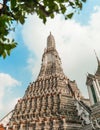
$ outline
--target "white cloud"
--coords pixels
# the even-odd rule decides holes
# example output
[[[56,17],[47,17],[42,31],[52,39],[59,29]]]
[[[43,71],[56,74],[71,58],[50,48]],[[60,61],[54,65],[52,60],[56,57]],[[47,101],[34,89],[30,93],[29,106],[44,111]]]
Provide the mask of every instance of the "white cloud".
[[[10,111],[13,107],[15,103],[15,99],[11,99],[10,102],[8,101],[9,99],[6,99],[7,100],[5,103],[4,98],[4,97],[8,95],[9,97],[10,98],[10,96],[12,92],[12,88],[16,86],[20,86],[21,84],[21,83],[12,77],[8,74],[4,73],[0,73],[0,110],[2,113],[0,115],[1,116],[5,113]]]
[[[59,16],[57,16],[52,20],[48,19],[48,20],[45,26],[42,22],[42,21],[37,18],[37,16],[29,16],[24,26],[22,31],[24,42],[30,51],[31,55],[31,56],[28,61],[30,67],[35,77],[37,73],[39,73],[41,61],[41,57],[43,53],[44,48],[46,47],[46,40],[49,33],[51,31],[55,38],[57,49],[62,60],[62,65],[64,69],[64,71],[68,77],[74,80],[75,79],[79,87],[84,95],[87,96],[87,89],[85,84],[86,76],[87,72],[93,73],[97,70],[96,69],[97,64],[94,52],[94,48],[99,56],[100,56],[100,30],[100,7],[95,7],[95,11],[91,16],[90,20],[87,25],[82,25],[74,20],[68,20],[66,21]],[[33,52],[35,54],[36,58],[32,57]]]

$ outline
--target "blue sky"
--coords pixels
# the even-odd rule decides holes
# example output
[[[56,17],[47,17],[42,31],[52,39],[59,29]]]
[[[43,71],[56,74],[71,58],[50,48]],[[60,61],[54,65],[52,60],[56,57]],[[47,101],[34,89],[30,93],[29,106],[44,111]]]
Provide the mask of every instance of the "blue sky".
[[[100,26],[99,28],[100,22],[100,0],[87,0],[87,1],[86,5],[85,3],[83,9],[79,14],[75,14],[75,15],[72,20],[65,21],[63,17],[58,15],[52,20],[48,19],[48,20],[45,26],[40,19],[35,15],[31,16],[28,16],[26,22],[23,26],[19,25],[16,25],[16,31],[13,35],[18,43],[19,43],[17,47],[17,48],[12,51],[11,56],[4,59],[0,57],[0,112],[0,118],[1,118],[11,110],[12,110],[14,106],[19,98],[23,97],[25,91],[30,82],[34,81],[36,78],[38,74],[40,69],[41,59],[43,52],[43,51],[46,46],[46,41],[50,31],[51,31],[55,38],[57,49],[61,58],[62,62],[62,66],[66,75],[72,80],[74,80],[75,79],[83,95],[86,97],[88,96],[86,87],[85,83],[86,77],[87,72],[94,73],[95,73],[97,65],[96,59],[93,50],[95,49],[99,57],[100,57],[100,47],[99,43],[100,39]]]

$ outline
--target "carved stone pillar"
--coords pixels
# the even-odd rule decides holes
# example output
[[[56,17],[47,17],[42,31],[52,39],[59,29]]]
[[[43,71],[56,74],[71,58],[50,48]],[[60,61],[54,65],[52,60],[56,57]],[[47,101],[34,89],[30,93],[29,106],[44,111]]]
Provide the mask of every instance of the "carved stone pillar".
[[[53,123],[53,130],[57,130],[56,121],[54,118]]]
[[[36,125],[36,130],[40,130],[38,129],[39,125],[39,122],[37,120]]]
[[[13,130],[18,130],[17,127],[18,129],[17,125],[13,125]]]
[[[50,128],[49,121],[47,121],[49,120],[45,121],[45,125],[44,130],[49,130]]]
[[[19,130],[24,130],[23,127],[23,125],[25,124],[21,123],[20,128]]]
[[[26,130],[26,126],[23,122],[20,126],[20,130]]]
[[[29,130],[33,130],[33,128],[31,124],[29,127]]]
[[[7,130],[8,130],[9,126],[7,124],[6,129]]]
[[[63,126],[64,130],[66,130],[67,126],[66,123],[66,119],[65,118],[61,119],[63,120]]]

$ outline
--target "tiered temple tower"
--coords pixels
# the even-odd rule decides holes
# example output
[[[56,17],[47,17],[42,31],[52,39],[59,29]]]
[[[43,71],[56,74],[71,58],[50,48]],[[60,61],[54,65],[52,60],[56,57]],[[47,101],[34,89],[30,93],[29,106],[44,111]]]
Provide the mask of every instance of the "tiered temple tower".
[[[83,124],[89,124],[88,108],[87,107],[82,101],[86,100],[82,97],[82,96],[75,82],[68,79],[67,75],[66,77],[61,66],[61,60],[56,49],[55,40],[51,32],[47,39],[47,46],[45,50],[44,51],[42,58],[42,62],[40,72],[38,76],[36,81],[31,83],[28,87],[23,98],[19,100],[14,109],[13,115],[12,116],[8,124],[6,129],[9,130],[81,130]],[[85,112],[82,111],[86,108]]]

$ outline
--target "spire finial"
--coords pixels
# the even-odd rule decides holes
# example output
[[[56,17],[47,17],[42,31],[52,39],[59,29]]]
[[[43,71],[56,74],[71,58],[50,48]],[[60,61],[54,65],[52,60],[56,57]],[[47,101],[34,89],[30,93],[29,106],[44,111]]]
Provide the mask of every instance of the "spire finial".
[[[100,62],[100,61],[95,50],[94,51],[95,55],[99,66]]]
[[[51,33],[50,31],[50,34],[47,39],[47,48],[55,48],[55,41],[54,37]]]

